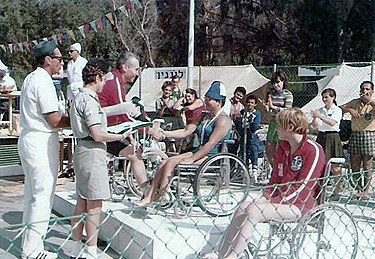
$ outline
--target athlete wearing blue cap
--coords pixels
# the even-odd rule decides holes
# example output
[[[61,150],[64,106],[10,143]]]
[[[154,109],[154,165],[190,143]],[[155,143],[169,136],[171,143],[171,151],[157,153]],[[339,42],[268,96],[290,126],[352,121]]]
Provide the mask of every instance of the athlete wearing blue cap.
[[[153,201],[163,199],[166,190],[169,184],[169,180],[173,174],[175,167],[179,164],[200,164],[208,157],[220,152],[224,139],[228,138],[232,126],[232,122],[228,115],[222,110],[225,103],[226,95],[226,89],[222,82],[218,81],[214,81],[205,95],[205,103],[208,114],[204,115],[201,121],[189,124],[183,129],[172,131],[162,131],[158,134],[154,134],[157,139],[174,138],[179,139],[183,139],[197,131],[199,138],[200,144],[198,148],[192,152],[185,153],[175,156],[163,161],[159,167],[159,168],[147,194],[137,205],[145,206],[153,202]]]

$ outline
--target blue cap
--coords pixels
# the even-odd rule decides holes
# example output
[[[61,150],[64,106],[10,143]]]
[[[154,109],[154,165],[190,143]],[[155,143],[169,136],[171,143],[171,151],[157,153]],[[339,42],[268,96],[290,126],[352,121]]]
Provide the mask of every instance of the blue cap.
[[[208,90],[205,95],[206,97],[211,98],[217,100],[225,100],[226,98],[226,89],[223,83],[219,81],[214,81]]]

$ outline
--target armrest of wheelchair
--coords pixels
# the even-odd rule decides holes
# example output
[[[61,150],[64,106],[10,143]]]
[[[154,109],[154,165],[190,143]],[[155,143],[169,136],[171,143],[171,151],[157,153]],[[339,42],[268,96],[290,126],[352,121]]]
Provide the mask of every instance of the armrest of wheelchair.
[[[345,158],[330,158],[327,164],[331,163],[332,164],[345,164],[346,161]]]
[[[229,139],[231,140],[224,140],[224,143],[227,144],[231,145],[235,144],[235,140]]]
[[[180,164],[177,166],[181,169],[196,169],[201,165],[197,164]]]

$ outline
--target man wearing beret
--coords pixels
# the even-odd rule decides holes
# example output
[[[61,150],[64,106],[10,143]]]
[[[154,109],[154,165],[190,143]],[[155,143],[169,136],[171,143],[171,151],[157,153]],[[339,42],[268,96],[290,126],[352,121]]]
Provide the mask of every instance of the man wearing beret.
[[[36,57],[37,69],[26,76],[21,90],[20,113],[20,125],[22,129],[18,143],[18,148],[23,170],[25,177],[23,219],[23,224],[28,225],[23,233],[22,242],[22,258],[57,258],[57,254],[44,250],[43,239],[47,232],[53,201],[56,181],[59,165],[59,145],[58,128],[69,125],[69,118],[61,115],[59,111],[59,105],[51,76],[59,71],[63,63],[62,54],[53,41],[44,41],[33,48],[33,52]],[[32,224],[36,222],[41,222],[43,223]]]
[[[81,53],[82,48],[80,43],[75,43],[70,46],[69,50],[69,54],[71,58],[71,59],[68,63],[67,67],[67,71],[66,71],[69,84],[67,88],[67,98],[69,102],[72,102],[79,91],[79,88],[83,88],[84,84],[83,80],[82,79],[82,71],[85,66],[88,62],[86,58],[85,58],[80,55]]]

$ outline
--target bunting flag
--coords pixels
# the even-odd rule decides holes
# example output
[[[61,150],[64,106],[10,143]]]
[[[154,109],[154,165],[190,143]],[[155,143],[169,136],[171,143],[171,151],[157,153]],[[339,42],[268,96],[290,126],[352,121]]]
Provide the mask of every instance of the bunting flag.
[[[91,29],[95,31],[97,34],[98,30],[96,25],[96,21],[91,21],[90,24]]]
[[[112,25],[114,25],[114,20],[113,13],[111,12],[109,13],[108,13],[105,15]]]
[[[58,45],[60,45],[71,40],[76,41],[76,35],[80,35],[84,38],[86,38],[86,34],[93,30],[95,33],[102,32],[109,24],[109,23],[113,26],[120,13],[124,14],[127,18],[129,15],[129,10],[133,10],[135,6],[138,8],[143,8],[142,3],[138,0],[127,0],[126,4],[111,12],[109,12],[96,19],[82,25],[78,27],[74,30],[66,30],[60,33],[46,37],[43,37],[40,41],[45,41],[52,40]],[[38,44],[38,40],[33,40],[31,41],[27,41],[15,43],[4,44],[0,44],[0,50],[6,53],[9,51],[11,54],[19,52],[30,52],[33,46],[35,46]]]
[[[85,28],[84,30],[84,25],[78,27],[79,31],[81,34],[83,38],[87,37],[85,35],[85,30],[84,32]]]
[[[95,22],[96,23],[96,27],[101,31],[103,31],[103,26],[102,19],[98,18]]]
[[[67,33],[70,37],[71,38],[74,40],[72,41],[76,41],[76,39],[73,31],[72,30],[68,30]]]

